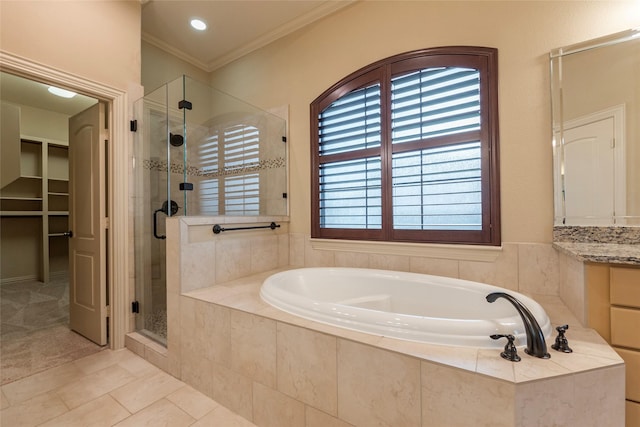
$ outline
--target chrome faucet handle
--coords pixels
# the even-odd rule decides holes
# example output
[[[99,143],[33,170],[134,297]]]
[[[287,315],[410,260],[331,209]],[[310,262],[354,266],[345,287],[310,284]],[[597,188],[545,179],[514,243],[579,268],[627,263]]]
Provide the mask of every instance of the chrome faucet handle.
[[[569,329],[568,325],[557,326],[556,328],[558,335],[555,340],[555,343],[551,345],[551,348],[557,351],[568,353],[572,353],[573,350],[569,347],[567,338],[565,336],[565,332]]]
[[[500,353],[501,357],[507,360],[514,362],[519,362],[521,359],[517,353],[517,349],[514,343],[515,337],[510,334],[494,334],[489,337],[495,340],[502,338],[507,338],[508,342],[505,346],[504,351]]]

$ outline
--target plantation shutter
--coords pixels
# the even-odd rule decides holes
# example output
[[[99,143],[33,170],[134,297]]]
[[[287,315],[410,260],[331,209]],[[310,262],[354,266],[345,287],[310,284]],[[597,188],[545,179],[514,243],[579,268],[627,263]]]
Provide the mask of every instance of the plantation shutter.
[[[342,155],[348,157],[357,157],[353,160],[342,160],[323,162],[319,172],[320,216],[320,228],[331,228],[380,229],[382,220],[381,179],[381,156],[359,158],[358,153],[370,148],[381,147],[381,122],[380,85],[376,84],[368,87],[352,91],[334,102],[321,113],[319,128],[319,150],[321,156]]]
[[[333,85],[311,103],[312,157],[311,190],[312,238],[500,245],[500,189],[499,182],[497,50],[492,48],[456,46],[418,50],[396,55],[366,66]]]
[[[241,125],[236,125],[224,129],[224,168],[225,172],[224,183],[224,203],[226,215],[258,215],[260,211],[259,200],[259,190],[260,182],[258,170],[259,162],[259,129],[253,126]]]
[[[479,70],[456,67],[439,67],[420,70],[392,79],[391,96],[392,144],[420,141],[431,147],[406,152],[394,153],[392,170],[393,182],[393,229],[450,230],[482,230],[481,147],[480,141],[466,141],[469,135],[473,135],[480,130],[481,119]],[[444,136],[448,136],[446,146],[440,142]],[[462,135],[462,142],[456,142],[455,135]]]

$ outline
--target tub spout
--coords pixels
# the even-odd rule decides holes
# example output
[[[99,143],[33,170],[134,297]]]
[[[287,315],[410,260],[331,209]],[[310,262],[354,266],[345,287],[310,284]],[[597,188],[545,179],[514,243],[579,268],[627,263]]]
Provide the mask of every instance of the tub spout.
[[[548,359],[550,356],[547,350],[544,334],[536,319],[528,309],[516,298],[506,293],[500,292],[496,292],[487,295],[486,299],[489,303],[493,303],[499,298],[503,298],[510,302],[515,307],[522,319],[525,329],[527,341],[527,347],[524,351],[528,354],[539,358]]]

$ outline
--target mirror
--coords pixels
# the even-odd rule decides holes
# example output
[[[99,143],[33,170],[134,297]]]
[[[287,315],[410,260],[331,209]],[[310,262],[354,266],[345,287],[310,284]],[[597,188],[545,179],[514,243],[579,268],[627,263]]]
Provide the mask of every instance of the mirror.
[[[640,28],[577,44],[556,49],[550,53],[553,129],[554,187],[554,224],[581,226],[640,225]]]

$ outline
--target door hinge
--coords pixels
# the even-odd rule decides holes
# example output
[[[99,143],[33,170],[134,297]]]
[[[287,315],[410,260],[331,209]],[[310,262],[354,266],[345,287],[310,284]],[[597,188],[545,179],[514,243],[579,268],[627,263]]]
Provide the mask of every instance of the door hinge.
[[[130,123],[130,131],[132,132],[136,132],[137,130],[137,120],[131,120]]]
[[[614,149],[616,148],[616,142],[615,138],[612,138],[611,141],[611,148]]]
[[[132,313],[139,313],[139,302],[137,301],[133,301],[132,304]]]
[[[282,136],[282,142],[286,143],[287,142],[287,138],[286,136]]]
[[[192,110],[192,103],[186,100],[180,100],[178,104],[179,109],[183,109]]]

